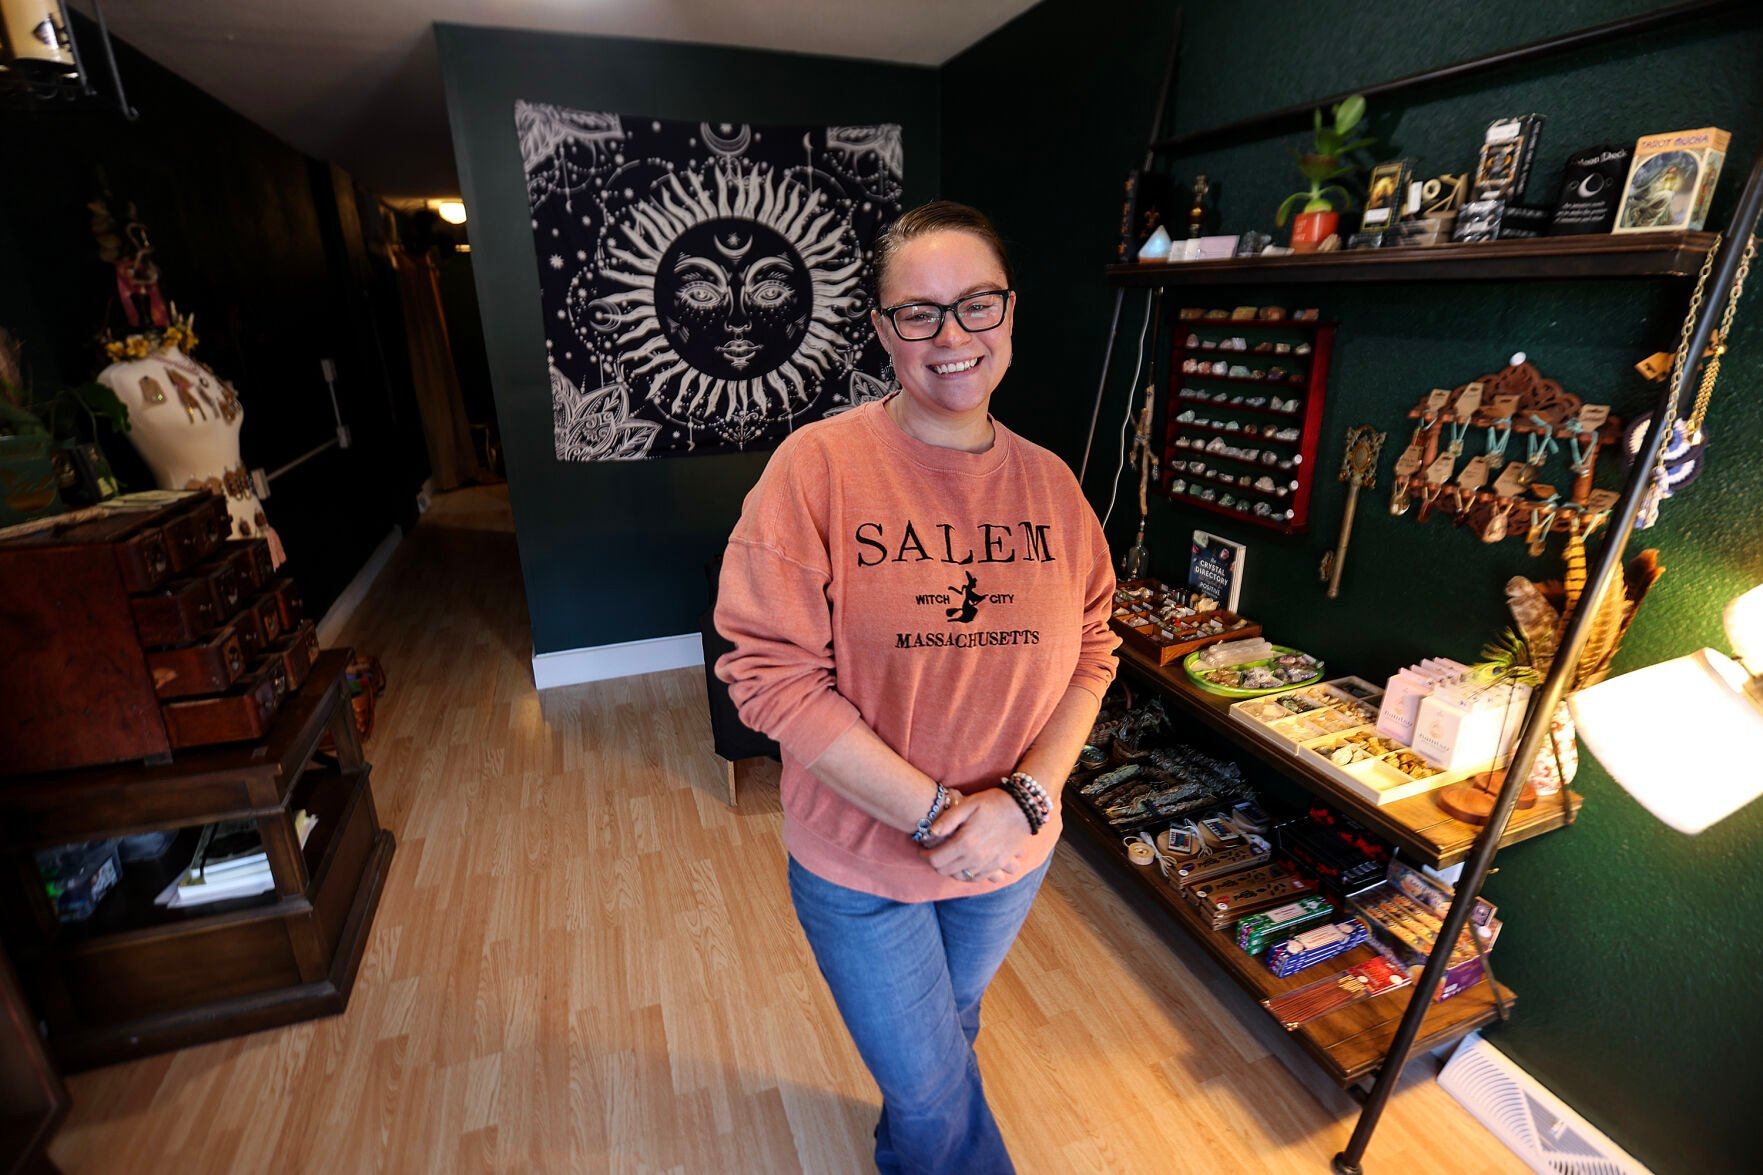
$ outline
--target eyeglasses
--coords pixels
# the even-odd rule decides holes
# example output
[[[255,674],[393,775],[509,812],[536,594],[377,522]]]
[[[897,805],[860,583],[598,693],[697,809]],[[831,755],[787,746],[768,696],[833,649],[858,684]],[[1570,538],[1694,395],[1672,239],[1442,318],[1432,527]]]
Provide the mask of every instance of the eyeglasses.
[[[1002,324],[1013,290],[1001,289],[976,292],[954,303],[945,305],[928,302],[914,302],[881,309],[881,313],[889,318],[898,337],[906,341],[920,341],[934,338],[942,331],[946,314],[953,312],[961,327],[971,333],[988,331]]]

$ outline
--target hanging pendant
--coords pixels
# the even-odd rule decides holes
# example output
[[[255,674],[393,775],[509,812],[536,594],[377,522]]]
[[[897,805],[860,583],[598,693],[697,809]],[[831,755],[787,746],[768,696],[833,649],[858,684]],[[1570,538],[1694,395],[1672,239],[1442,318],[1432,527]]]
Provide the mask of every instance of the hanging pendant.
[[[1490,509],[1489,516],[1480,536],[1484,543],[1497,543],[1507,537],[1509,516],[1513,508],[1510,503]]]
[[[1435,506],[1444,492],[1445,486],[1441,484],[1427,484],[1421,491],[1419,511],[1417,517],[1419,521],[1424,522],[1428,520]]]
[[[1403,516],[1410,510],[1412,503],[1408,482],[1404,479],[1398,482],[1394,490],[1389,506],[1389,511],[1392,516]]]
[[[1546,553],[1547,541],[1558,511],[1558,507],[1548,507],[1547,509],[1539,508],[1533,511],[1530,528],[1527,534],[1528,553],[1534,557],[1540,557]]]

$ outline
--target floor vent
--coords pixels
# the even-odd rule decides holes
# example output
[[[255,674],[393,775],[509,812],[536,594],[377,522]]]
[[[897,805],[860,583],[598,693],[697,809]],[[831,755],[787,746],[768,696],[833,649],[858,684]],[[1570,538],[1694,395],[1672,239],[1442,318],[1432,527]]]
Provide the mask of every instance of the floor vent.
[[[1466,1038],[1439,1075],[1439,1083],[1538,1175],[1649,1175],[1648,1170],[1498,1050],[1474,1033]]]

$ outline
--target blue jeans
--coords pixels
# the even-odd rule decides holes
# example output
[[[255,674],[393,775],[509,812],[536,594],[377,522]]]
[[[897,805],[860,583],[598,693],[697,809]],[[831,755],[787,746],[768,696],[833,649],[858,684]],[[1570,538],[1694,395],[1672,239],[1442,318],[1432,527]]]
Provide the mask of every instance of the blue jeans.
[[[1051,860],[1004,888],[982,895],[934,902],[902,903],[843,887],[818,877],[791,858],[787,866],[792,898],[802,928],[862,1058],[880,1088],[884,1102],[876,1133],[876,1166],[882,1172],[988,1175],[1015,1171],[986,1099],[972,1042],[978,1037],[981,997],[1018,934]]]

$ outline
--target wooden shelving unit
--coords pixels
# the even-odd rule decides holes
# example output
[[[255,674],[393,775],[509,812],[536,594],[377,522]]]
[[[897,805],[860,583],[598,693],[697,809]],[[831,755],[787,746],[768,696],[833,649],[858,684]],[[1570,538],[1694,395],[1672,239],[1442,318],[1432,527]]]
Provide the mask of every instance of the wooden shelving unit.
[[[1465,860],[1480,829],[1446,815],[1427,792],[1383,806],[1370,803],[1290,751],[1289,746],[1261,737],[1249,726],[1230,718],[1231,699],[1207,693],[1190,684],[1178,663],[1163,667],[1124,642],[1118,651],[1121,664],[1137,680],[1155,689],[1173,706],[1172,717],[1194,719],[1401,849],[1405,860],[1435,868],[1447,868]],[[1583,799],[1569,789],[1557,797],[1539,800],[1534,807],[1517,811],[1501,846],[1526,840],[1566,825],[1578,811]]]
[[[1611,234],[1164,264],[1108,266],[1105,278],[1115,289],[1115,318],[1104,355],[1105,372],[1114,353],[1121,307],[1127,288],[1162,290],[1178,286],[1274,286],[1311,283],[1619,280],[1689,278],[1709,264],[1710,283],[1683,348],[1696,359],[1686,376],[1693,380],[1708,344],[1716,337],[1719,309],[1737,280],[1745,247],[1763,214],[1763,161],[1754,159],[1735,211],[1721,234],[1696,232]],[[1334,803],[1429,865],[1465,864],[1441,933],[1449,941],[1461,932],[1501,847],[1570,823],[1581,799],[1570,791],[1522,810],[1520,780],[1546,742],[1547,726],[1573,667],[1560,660],[1541,685],[1517,742],[1517,771],[1499,780],[1489,828],[1477,828],[1443,816],[1426,795],[1380,808],[1346,795],[1281,748],[1271,747],[1231,722],[1227,706],[1123,649],[1122,662],[1139,681],[1161,688],[1184,717],[1200,721],[1295,782]],[[1527,63],[1719,15],[1758,12],[1737,0],[1689,0],[1379,82],[1356,82],[1348,91],[1165,137],[1162,125],[1182,55],[1180,12],[1141,170],[1151,173],[1173,153],[1203,143],[1239,143],[1287,129],[1300,130],[1319,112],[1355,95],[1375,101],[1447,83],[1457,85]],[[1436,1008],[1427,1003],[1444,977],[1443,959],[1435,957],[1425,968],[1393,1031],[1356,1034],[1380,1053],[1365,1059],[1375,1076],[1350,1139],[1331,1163],[1335,1175],[1364,1175],[1366,1149],[1413,1048],[1436,1043]],[[1605,548],[1619,551],[1629,540],[1652,462],[1664,434],[1654,431],[1625,480]],[[1132,255],[1138,217],[1135,184],[1129,188],[1120,258]],[[1595,597],[1620,570],[1619,561],[1600,559],[1586,589]],[[1591,614],[1576,615],[1562,643],[1570,646],[1584,635]],[[1354,1069],[1348,1057],[1333,1057],[1334,1072]],[[1672,393],[1661,396],[1655,412],[1669,413]],[[1097,406],[1108,388],[1106,379],[1097,386]],[[1111,849],[1118,860],[1119,840],[1109,833]]]
[[[179,753],[168,765],[121,764],[0,781],[0,924],[32,1005],[48,1026],[47,1045],[62,1066],[73,1071],[344,1010],[395,846],[392,833],[378,825],[369,777],[344,687],[350,649],[321,652],[300,689],[283,703],[264,739]],[[177,842],[158,860],[132,863],[86,922],[59,924],[44,894],[33,855],[40,848],[164,828],[180,829]],[[200,825],[243,818],[256,821],[274,882],[264,893],[182,909],[161,908],[152,900],[188,863]],[[304,846],[296,836],[293,814],[302,808],[319,817]],[[318,749],[328,732],[331,750]]]
[[[1211,929],[1154,866],[1133,866],[1124,854],[1120,835],[1081,798],[1073,795],[1063,807],[1068,827],[1077,827],[1107,869],[1131,889],[1147,896],[1211,955],[1234,981],[1258,1001],[1305,985],[1329,973],[1372,957],[1376,952],[1363,945],[1315,968],[1284,979],[1273,974],[1260,961],[1241,950],[1227,932]],[[1333,1081],[1345,1088],[1372,1074],[1380,1064],[1408,1002],[1409,988],[1325,1016],[1292,1030],[1291,1035]],[[1485,981],[1428,1009],[1419,1041],[1423,1049],[1445,1045],[1496,1019],[1499,1012],[1489,983]],[[1499,991],[1509,1007],[1517,997],[1504,986]]]
[[[1108,284],[1131,288],[1169,287],[1187,285],[1280,285],[1284,284],[1495,280],[1575,280],[1593,278],[1678,278],[1695,276],[1717,236],[1709,232],[1662,232],[1504,240],[1429,247],[1404,247],[1170,263],[1109,265],[1106,271]]]

